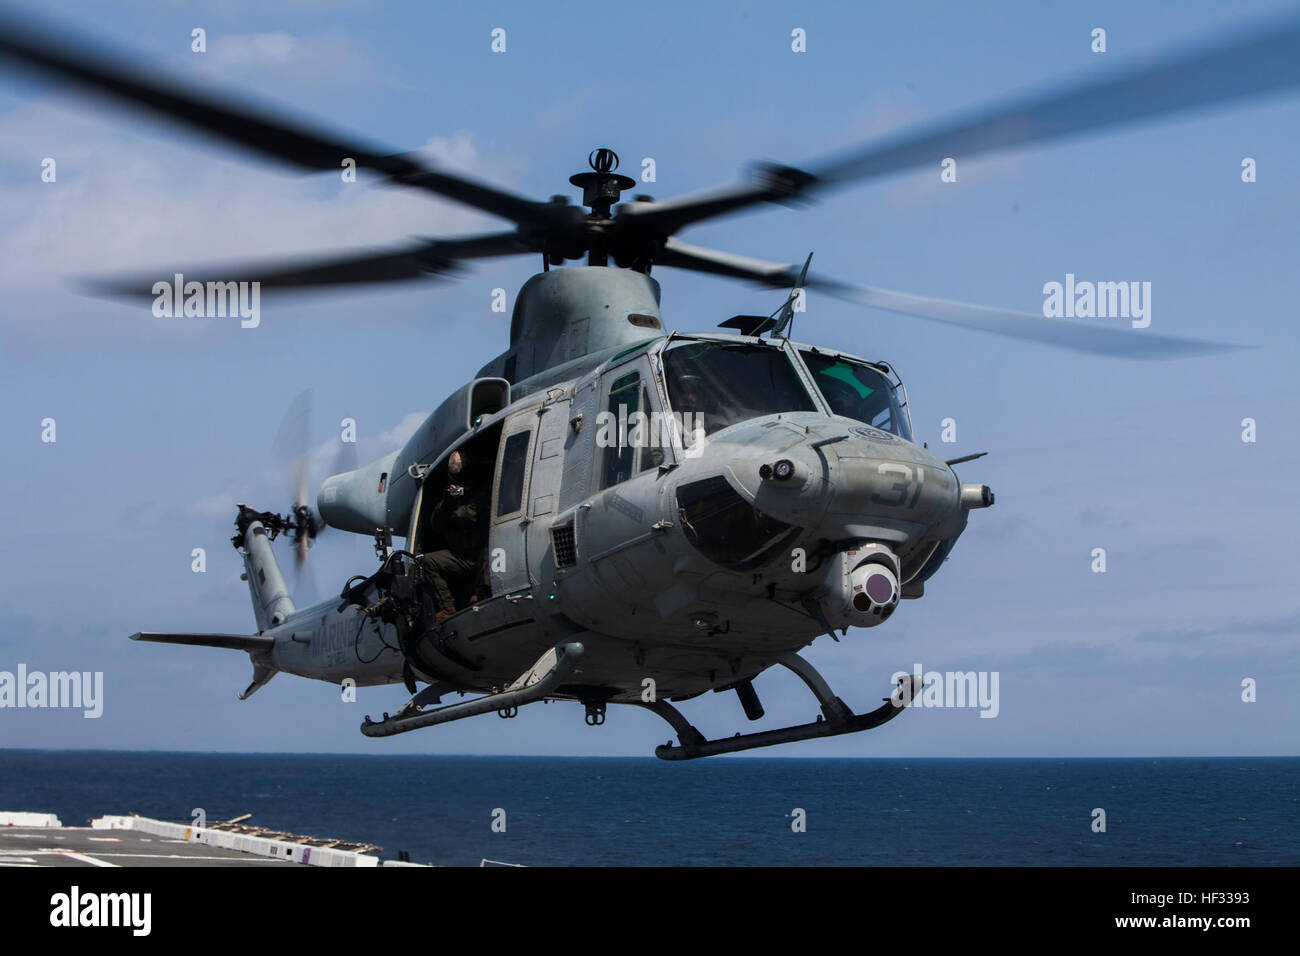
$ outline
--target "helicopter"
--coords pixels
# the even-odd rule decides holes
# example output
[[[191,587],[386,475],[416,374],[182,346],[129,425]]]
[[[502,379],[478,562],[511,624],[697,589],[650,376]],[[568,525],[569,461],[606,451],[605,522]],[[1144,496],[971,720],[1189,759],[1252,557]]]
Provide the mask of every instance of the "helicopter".
[[[807,289],[865,306],[1081,351],[1132,359],[1198,355],[1228,346],[1070,322],[842,282],[789,265],[688,245],[675,236],[692,225],[766,204],[799,205],[835,189],[893,173],[1280,91],[1300,83],[1300,22],[1292,19],[1114,75],[1028,95],[798,166],[756,164],[751,181],[660,202],[638,194],[612,149],[597,147],[569,184],[582,191],[581,207],[562,194],[540,202],[434,167],[416,155],[390,152],[151,75],[121,57],[13,22],[0,28],[0,59],[74,83],[85,90],[308,172],[336,171],[350,163],[400,187],[443,197],[507,220],[511,228],[478,236],[424,239],[381,252],[212,268],[207,274],[277,292],[454,277],[470,260],[539,255],[542,267],[515,296],[508,347],[447,396],[396,452],[327,477],[311,505],[303,482],[287,515],[238,504],[233,543],[243,563],[257,627],[254,634],[138,632],[132,640],[234,649],[248,653],[254,670],[244,700],[279,673],[356,686],[405,685],[410,699],[360,728],[367,737],[386,737],[492,712],[509,719],[539,700],[577,702],[590,726],[603,724],[610,704],[644,707],[668,722],[677,738],[654,749],[662,760],[684,760],[872,729],[898,716],[919,691],[919,675],[903,676],[878,708],[856,714],[799,652],[818,638],[884,625],[905,601],[922,599],[975,512],[995,505],[989,486],[961,480],[955,469],[984,453],[943,460],[914,439],[905,385],[891,364],[791,336]],[[813,722],[708,740],[675,705],[707,693],[734,691],[749,721],[765,716],[753,680],[774,666],[786,667],[809,688],[821,712]],[[674,268],[743,280],[786,292],[772,314],[729,317],[713,332],[671,330],[654,270]],[[298,608],[271,547],[280,534],[291,540],[299,563],[325,527],[374,538],[379,567],[350,579],[336,598]],[[438,519],[477,495],[466,572],[449,581],[429,557],[451,550]],[[159,274],[100,282],[97,291],[141,299],[154,289]]]

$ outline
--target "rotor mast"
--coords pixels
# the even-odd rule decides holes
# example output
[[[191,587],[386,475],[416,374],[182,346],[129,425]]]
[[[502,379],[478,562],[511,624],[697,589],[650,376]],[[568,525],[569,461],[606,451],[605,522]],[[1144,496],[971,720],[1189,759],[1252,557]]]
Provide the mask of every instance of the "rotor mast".
[[[635,187],[636,181],[632,178],[616,173],[620,160],[613,150],[602,147],[589,153],[588,161],[592,171],[578,173],[570,177],[570,183],[583,189],[583,205],[589,208],[588,220],[591,224],[588,254],[588,266],[607,266],[609,255],[607,236],[604,227],[612,221],[611,207],[620,200],[622,192]],[[645,268],[640,270],[648,273],[649,267],[647,262]]]

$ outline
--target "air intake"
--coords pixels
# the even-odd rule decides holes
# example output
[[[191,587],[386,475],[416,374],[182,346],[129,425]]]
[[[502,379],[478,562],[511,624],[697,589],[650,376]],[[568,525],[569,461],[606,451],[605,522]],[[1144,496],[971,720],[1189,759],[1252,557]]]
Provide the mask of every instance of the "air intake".
[[[554,526],[550,530],[553,548],[555,566],[559,569],[576,566],[576,542],[574,524],[570,523]]]

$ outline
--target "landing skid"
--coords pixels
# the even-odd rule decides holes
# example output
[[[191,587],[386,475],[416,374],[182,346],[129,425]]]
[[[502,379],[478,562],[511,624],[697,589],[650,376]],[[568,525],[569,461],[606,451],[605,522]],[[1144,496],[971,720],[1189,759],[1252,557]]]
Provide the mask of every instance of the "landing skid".
[[[670,724],[677,733],[679,745],[666,744],[656,747],[655,756],[665,760],[686,760],[821,737],[827,737],[859,732],[880,726],[897,716],[921,690],[920,680],[913,674],[900,678],[898,692],[877,709],[861,715],[854,714],[842,700],[833,694],[819,672],[797,654],[789,652],[776,660],[800,677],[818,699],[823,713],[815,722],[767,731],[744,734],[718,740],[708,740],[674,706],[664,701],[632,702],[657,714]]]
[[[898,681],[898,689],[881,707],[862,715],[855,714],[838,696],[834,695],[818,671],[792,651],[777,657],[775,661],[798,675],[818,699],[823,714],[812,723],[708,741],[675,706],[665,701],[626,701],[656,713],[677,731],[679,745],[666,744],[656,747],[655,756],[665,760],[685,760],[816,738],[855,733],[877,727],[895,718],[922,689],[917,675],[906,675]],[[385,714],[379,722],[366,717],[360,731],[368,737],[384,737],[495,711],[504,717],[513,717],[521,706],[551,697],[562,682],[572,673],[585,648],[577,642],[557,646],[547,651],[530,669],[502,691],[460,703],[426,709],[429,705],[440,703],[440,696],[454,689],[451,685],[433,684],[414,696],[393,715]],[[587,723],[594,725],[603,723],[604,704],[588,702]]]
[[[391,717],[385,713],[383,720],[373,721],[367,716],[360,729],[368,737],[383,737],[494,711],[512,716],[517,707],[546,698],[572,670],[584,651],[583,644],[574,642],[558,646],[549,650],[524,674],[503,691],[460,703],[425,710],[421,708],[425,700],[438,698],[427,696],[432,687],[421,692]]]

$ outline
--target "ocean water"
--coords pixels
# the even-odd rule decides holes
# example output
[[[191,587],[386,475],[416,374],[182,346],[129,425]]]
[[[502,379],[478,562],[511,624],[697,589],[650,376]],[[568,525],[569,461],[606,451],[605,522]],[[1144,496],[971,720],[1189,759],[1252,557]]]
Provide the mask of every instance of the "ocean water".
[[[386,859],[406,850],[414,862],[477,866],[482,858],[528,865],[1295,865],[1300,863],[1300,758],[974,759],[707,759],[679,764],[636,758],[476,757],[0,750],[0,809],[55,812],[65,825],[84,825],[91,816],[129,812],[180,822],[202,807],[210,823],[252,812],[250,824],[382,845]],[[1092,832],[1094,807],[1106,810],[1106,832]],[[505,832],[493,832],[493,820],[504,821]]]

